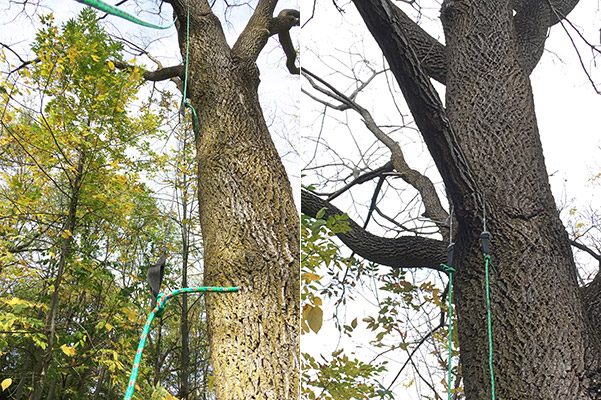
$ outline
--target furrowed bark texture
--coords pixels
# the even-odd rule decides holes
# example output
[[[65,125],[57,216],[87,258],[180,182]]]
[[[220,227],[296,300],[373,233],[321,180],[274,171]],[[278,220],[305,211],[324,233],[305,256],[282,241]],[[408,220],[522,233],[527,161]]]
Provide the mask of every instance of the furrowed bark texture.
[[[561,9],[567,14],[577,2],[522,1],[485,0],[444,1],[441,13],[446,39],[446,111],[437,100],[423,74],[429,67],[420,67],[420,44],[412,49],[412,34],[407,33],[392,3],[386,0],[356,0],[355,4],[387,59],[439,170],[454,204],[459,226],[455,249],[455,299],[466,399],[491,399],[488,359],[484,265],[478,237],[482,229],[482,202],[486,198],[488,229],[492,235],[492,256],[499,273],[491,276],[492,316],[496,397],[505,400],[534,400],[553,399],[580,400],[601,399],[601,383],[599,330],[591,321],[598,321],[598,278],[583,291],[578,288],[576,271],[567,234],[560,220],[548,182],[528,75],[539,57],[547,27],[557,21],[546,14],[550,8]]]
[[[589,367],[596,371],[599,352],[598,343],[592,335],[580,303],[576,272],[568,237],[559,217],[548,181],[536,119],[528,72],[523,68],[518,37],[513,25],[511,4],[497,0],[484,2],[468,1],[443,3],[442,18],[448,45],[447,114],[480,187],[485,191],[489,214],[489,227],[494,239],[493,255],[501,274],[492,277],[494,365],[497,376],[497,396],[504,399],[598,399],[601,395],[590,392]],[[460,215],[461,232],[457,242],[456,300],[463,370],[468,398],[489,397],[486,319],[482,264],[477,235],[483,228]]]
[[[299,390],[298,318],[300,314],[299,301],[299,222],[289,182],[264,120],[257,93],[259,78],[255,60],[269,34],[268,25],[276,2],[261,1],[250,23],[232,50],[228,46],[219,21],[204,0],[193,0],[183,4],[178,1],[171,2],[182,25],[179,31],[181,51],[185,58],[187,7],[190,6],[190,23],[188,79],[188,96],[197,113],[199,133],[196,141],[199,182],[199,208],[205,259],[205,284],[215,286],[238,286],[242,288],[239,293],[211,293],[206,295],[206,300],[215,391],[218,399],[297,399]]]

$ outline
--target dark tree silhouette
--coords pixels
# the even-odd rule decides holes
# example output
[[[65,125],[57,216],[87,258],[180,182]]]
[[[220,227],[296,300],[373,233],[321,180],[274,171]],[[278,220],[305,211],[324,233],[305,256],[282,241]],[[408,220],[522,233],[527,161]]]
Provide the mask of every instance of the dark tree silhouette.
[[[527,0],[443,1],[440,14],[445,36],[445,46],[428,34],[390,0],[353,0],[354,5],[385,57],[442,179],[456,216],[455,249],[455,292],[462,371],[467,399],[491,398],[488,356],[483,260],[479,237],[483,229],[483,208],[486,201],[487,227],[493,238],[493,257],[500,271],[491,277],[494,355],[494,371],[497,377],[496,394],[498,399],[601,399],[601,274],[587,285],[579,288],[571,245],[550,189],[535,113],[529,76],[542,55],[548,29],[568,15],[579,1]],[[439,268],[446,259],[446,242],[414,236],[391,239],[372,235],[356,224],[352,224],[353,231],[339,236],[354,252],[369,260],[393,267]],[[346,95],[310,71],[303,70],[309,84],[339,103],[338,109],[356,110],[369,130],[391,151],[391,163],[398,176],[417,189],[423,202],[424,213],[446,238],[448,233],[448,216],[428,178],[409,168],[404,159],[401,147],[377,127],[369,113],[356,102],[356,93]],[[338,209],[305,189],[302,194],[302,212],[313,217],[323,207],[327,208],[326,215],[340,213]],[[430,79],[446,85],[446,98],[444,107]]]

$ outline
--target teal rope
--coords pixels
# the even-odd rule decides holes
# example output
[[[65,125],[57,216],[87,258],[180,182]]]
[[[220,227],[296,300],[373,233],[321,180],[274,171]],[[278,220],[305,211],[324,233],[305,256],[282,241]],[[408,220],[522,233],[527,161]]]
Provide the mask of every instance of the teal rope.
[[[190,19],[189,14],[189,7],[187,10],[187,26],[186,47],[186,54],[185,71],[184,92],[183,94],[184,98],[184,104],[188,103],[186,99],[187,89],[188,66],[189,52],[189,23]]]
[[[495,271],[495,267],[491,264],[491,255],[484,253],[485,266],[486,286],[487,319],[488,338],[489,346],[489,364],[491,387],[491,399],[495,400],[495,384],[493,366],[493,346],[492,333],[491,310],[490,292],[489,277],[489,264]]]
[[[188,6],[187,13],[187,23],[186,50],[185,73],[184,85],[183,100],[183,104],[184,108],[187,107],[191,108],[192,110],[195,122],[198,122],[197,114],[194,108],[190,102],[187,98],[187,82],[188,78],[189,50],[189,28],[190,16],[189,18],[190,10]]]
[[[135,388],[135,384],[137,377],[142,354],[150,328],[151,323],[157,313],[161,312],[164,308],[167,301],[171,298],[182,293],[201,292],[235,292],[239,291],[239,287],[195,287],[191,288],[184,288],[176,290],[168,294],[159,294],[157,297],[157,305],[151,312],[144,327],[136,354],[127,390],[123,400],[129,400],[132,398]]]
[[[159,26],[142,20],[129,13],[126,12],[116,7],[99,0],[75,0],[78,2],[90,6],[106,13],[120,17],[140,25],[152,28],[159,29],[166,29],[170,28],[175,24],[175,20],[168,26]]]
[[[451,400],[452,396],[451,390],[452,376],[452,331],[453,327],[452,318],[452,304],[453,282],[453,274],[455,271],[455,269],[445,264],[441,264],[441,266],[449,275],[449,284],[448,307],[449,328],[448,335],[448,361],[447,384],[448,400]]]

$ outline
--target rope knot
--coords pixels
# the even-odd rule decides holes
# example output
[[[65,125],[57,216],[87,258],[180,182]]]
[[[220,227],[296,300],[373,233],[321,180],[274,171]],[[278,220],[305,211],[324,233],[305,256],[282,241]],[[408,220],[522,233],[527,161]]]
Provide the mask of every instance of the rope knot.
[[[498,274],[498,270],[492,262],[492,257],[487,253],[483,253],[484,257],[485,263],[490,266],[495,274]]]
[[[158,312],[164,309],[166,301],[166,300],[168,296],[167,294],[163,294],[159,293],[159,294],[157,297],[157,303],[155,308],[156,312]]]
[[[446,264],[443,263],[439,265],[444,269],[444,271],[449,274],[452,273],[454,273],[456,271],[454,267],[446,265]]]

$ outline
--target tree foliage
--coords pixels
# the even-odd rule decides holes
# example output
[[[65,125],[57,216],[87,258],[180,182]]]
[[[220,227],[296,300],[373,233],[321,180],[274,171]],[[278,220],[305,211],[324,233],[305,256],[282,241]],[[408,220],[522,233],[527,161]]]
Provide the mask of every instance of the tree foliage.
[[[125,62],[122,44],[112,39],[99,24],[95,13],[85,8],[77,17],[58,27],[51,15],[40,17],[43,25],[32,46],[36,60],[2,79],[2,93],[0,225],[0,310],[0,381],[9,382],[3,389],[8,398],[121,398],[127,384],[141,329],[145,322],[150,302],[145,270],[154,260],[163,243],[177,251],[182,240],[170,232],[174,211],[158,198],[147,178],[172,163],[177,174],[176,182],[166,182],[172,187],[184,184],[189,186],[194,174],[190,166],[190,149],[178,151],[171,157],[151,151],[150,142],[163,137],[161,104],[136,99],[143,79],[141,69],[120,70],[114,65]],[[165,317],[145,353],[150,361],[142,364],[138,382],[140,395],[149,397],[162,384],[175,395],[179,387],[179,377],[170,373],[180,361],[180,353],[174,352],[180,340],[180,318]],[[209,392],[208,351],[203,307],[197,305],[190,312],[189,335],[197,339],[190,349],[191,381],[198,390]],[[168,264],[168,275],[180,273],[174,258]],[[189,215],[176,221],[182,226],[195,227]],[[191,260],[200,250],[197,244],[192,250]]]

